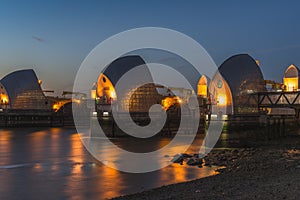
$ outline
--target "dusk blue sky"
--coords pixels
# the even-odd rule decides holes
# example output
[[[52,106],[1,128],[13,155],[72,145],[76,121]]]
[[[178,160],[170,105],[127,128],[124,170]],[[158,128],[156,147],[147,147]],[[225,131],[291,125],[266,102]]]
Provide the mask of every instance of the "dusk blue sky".
[[[200,43],[212,57],[218,66],[233,54],[246,53],[259,60],[265,79],[281,81],[284,72],[288,65],[293,64],[300,66],[300,14],[299,10],[300,4],[295,1],[206,1],[120,1],[32,1],[13,1],[0,1],[0,78],[17,69],[32,68],[36,71],[39,78],[43,80],[43,88],[56,90],[71,89],[76,72],[86,55],[100,42],[113,35],[131,28],[150,26],[170,28],[186,34]]]

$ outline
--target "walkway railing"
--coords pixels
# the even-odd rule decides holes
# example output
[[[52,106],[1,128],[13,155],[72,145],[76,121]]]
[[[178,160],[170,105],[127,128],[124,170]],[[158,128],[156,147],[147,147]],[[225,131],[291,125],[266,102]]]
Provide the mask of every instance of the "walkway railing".
[[[272,107],[270,108],[277,107],[289,107],[291,108],[300,107],[300,91],[293,91],[289,92],[283,91],[280,91],[276,92],[258,92],[250,94],[250,96],[254,96],[257,101],[258,105],[258,107]]]

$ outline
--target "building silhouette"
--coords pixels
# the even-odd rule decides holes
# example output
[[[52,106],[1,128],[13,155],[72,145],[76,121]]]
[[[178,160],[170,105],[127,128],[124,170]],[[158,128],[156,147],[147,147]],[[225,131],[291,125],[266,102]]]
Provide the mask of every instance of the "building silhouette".
[[[40,86],[41,82],[37,77],[35,73],[31,68],[26,70],[21,70],[13,72],[9,74],[2,78],[0,82],[1,94],[1,101],[2,107],[6,105],[6,108],[24,110],[32,109],[36,109],[43,110],[51,109],[51,105],[44,94]]]

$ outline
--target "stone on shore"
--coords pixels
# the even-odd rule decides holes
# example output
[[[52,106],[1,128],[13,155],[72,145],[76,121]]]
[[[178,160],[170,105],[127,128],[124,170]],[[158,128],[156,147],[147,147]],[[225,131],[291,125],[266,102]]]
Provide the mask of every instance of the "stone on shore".
[[[179,163],[182,164],[184,160],[184,157],[180,154],[176,154],[171,161],[171,162],[175,163]]]
[[[285,138],[277,143],[268,143],[261,148],[248,148],[232,150],[228,149],[224,150],[214,150],[207,155],[203,160],[205,165],[227,165],[226,168],[219,168],[217,171],[219,175],[209,177],[188,182],[166,186],[132,195],[121,197],[119,199],[129,200],[130,199],[238,199],[273,199],[277,200],[282,199],[299,199],[300,193],[299,187],[300,179],[299,171],[300,165],[300,137],[295,138]],[[194,156],[185,160],[190,163],[198,157]],[[183,156],[175,157],[183,162]]]
[[[193,166],[196,165],[202,165],[202,159],[196,158],[191,158],[189,159],[188,159],[186,163],[189,165]]]

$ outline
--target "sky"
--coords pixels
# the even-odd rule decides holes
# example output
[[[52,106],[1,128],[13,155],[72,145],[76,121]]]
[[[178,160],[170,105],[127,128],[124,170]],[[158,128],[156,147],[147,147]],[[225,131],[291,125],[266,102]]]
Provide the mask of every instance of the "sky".
[[[247,53],[259,61],[265,79],[273,80],[281,82],[285,70],[291,63],[300,66],[300,14],[299,9],[300,3],[296,1],[211,1],[153,1],[113,1],[83,1],[76,0],[62,1],[35,1],[31,0],[23,1],[0,1],[0,78],[15,70],[32,68],[36,71],[38,78],[43,80],[43,88],[59,91],[72,89],[73,81],[77,71],[84,59],[95,46],[112,35],[129,29],[143,27],[163,27],[179,31],[191,37],[204,47],[218,66],[228,58],[236,54]]]

